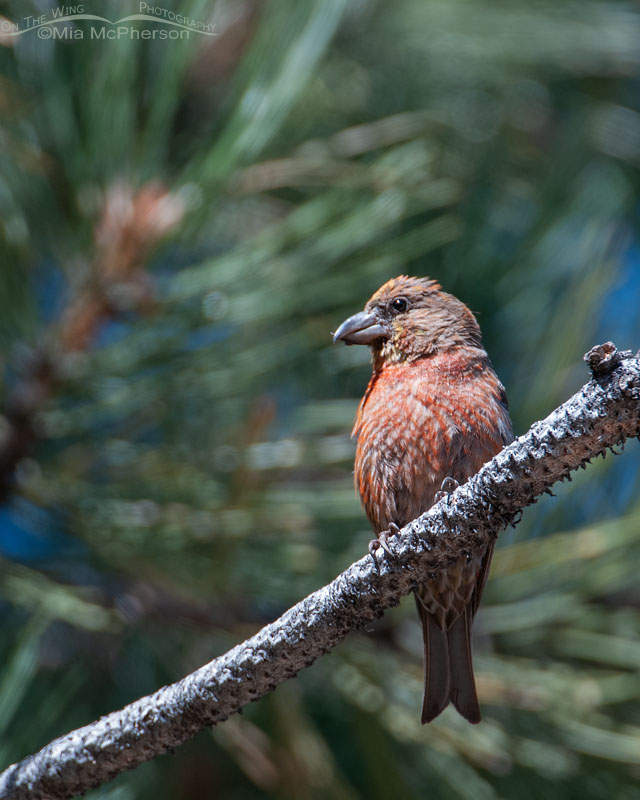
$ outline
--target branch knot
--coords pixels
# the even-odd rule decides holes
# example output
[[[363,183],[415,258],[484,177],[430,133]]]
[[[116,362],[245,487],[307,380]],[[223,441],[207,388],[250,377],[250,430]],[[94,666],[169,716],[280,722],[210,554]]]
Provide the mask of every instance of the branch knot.
[[[611,373],[621,362],[623,355],[617,349],[613,342],[609,341],[593,347],[583,356],[584,360],[589,366],[595,379]]]

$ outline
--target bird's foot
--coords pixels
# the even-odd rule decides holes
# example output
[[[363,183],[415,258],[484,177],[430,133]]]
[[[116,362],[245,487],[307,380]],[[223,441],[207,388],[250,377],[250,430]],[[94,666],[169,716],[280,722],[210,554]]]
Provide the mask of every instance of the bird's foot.
[[[450,494],[457,489],[460,485],[458,481],[451,477],[446,477],[442,482],[440,491],[437,492],[434,497],[434,503],[438,502]]]
[[[388,529],[379,533],[377,537],[369,542],[369,553],[377,563],[375,556],[375,552],[381,547],[387,554],[391,556],[393,555],[388,543],[390,537],[396,535],[401,529],[393,522],[391,522]]]

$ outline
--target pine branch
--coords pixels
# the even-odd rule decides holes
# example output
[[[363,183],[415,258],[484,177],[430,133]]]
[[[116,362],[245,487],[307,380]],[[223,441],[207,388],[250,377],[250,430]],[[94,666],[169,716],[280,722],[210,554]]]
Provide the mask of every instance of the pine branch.
[[[0,409],[0,419],[4,418],[7,430],[0,438],[0,502],[5,502],[15,490],[15,472],[19,462],[32,454],[38,439],[36,417],[53,395],[65,373],[64,355],[88,349],[99,327],[105,320],[114,319],[133,310],[143,313],[151,311],[154,305],[152,286],[149,276],[143,268],[148,261],[149,254],[179,223],[185,211],[184,201],[177,195],[169,192],[160,182],[145,183],[137,192],[127,183],[115,183],[106,192],[101,213],[94,235],[94,257],[89,274],[70,294],[61,319],[50,326],[40,346],[32,351],[25,350],[22,355],[17,385]]]
[[[0,798],[65,798],[79,794],[180,745],[201,730],[223,720],[276,687],[394,605],[420,582],[435,579],[454,560],[467,557],[506,527],[517,523],[522,510],[574,469],[586,466],[590,459],[640,433],[640,355],[617,351],[612,343],[596,346],[585,357],[594,376],[579,392],[490,461],[473,478],[405,528],[390,541],[393,558],[378,550],[378,567],[369,555],[352,565],[328,585],[309,596],[251,638],[181,680],[50,743],[39,752],[8,768],[0,777]]]

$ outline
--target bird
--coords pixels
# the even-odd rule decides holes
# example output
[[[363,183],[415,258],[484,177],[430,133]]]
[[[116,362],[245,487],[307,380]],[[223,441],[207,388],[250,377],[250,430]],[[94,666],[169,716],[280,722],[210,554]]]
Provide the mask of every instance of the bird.
[[[380,545],[388,549],[388,538],[478,471],[480,467],[514,439],[506,393],[485,351],[478,322],[468,307],[430,278],[401,275],[384,283],[366,303],[364,310],[344,320],[332,337],[349,345],[368,345],[372,353],[372,374],[356,414],[352,435],[357,440],[354,471],[356,489],[375,534],[370,549],[373,554]],[[472,724],[482,721],[472,666],[471,629],[488,574],[493,551],[493,540],[476,558],[452,564],[438,579],[418,585],[414,592],[423,635],[424,655],[424,694],[421,715],[423,725],[437,717],[450,703]]]

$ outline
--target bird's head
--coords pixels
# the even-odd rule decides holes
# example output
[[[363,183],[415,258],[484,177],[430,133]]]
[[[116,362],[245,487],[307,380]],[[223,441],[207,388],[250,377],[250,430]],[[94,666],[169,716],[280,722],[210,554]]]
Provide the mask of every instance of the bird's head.
[[[375,361],[410,361],[461,346],[481,347],[481,333],[475,317],[465,304],[453,296],[443,291],[436,281],[426,278],[400,276],[388,281],[374,293],[363,310],[344,321],[334,334],[334,342],[340,340],[348,344],[365,344],[371,346]]]

